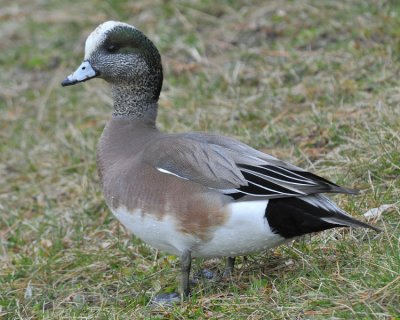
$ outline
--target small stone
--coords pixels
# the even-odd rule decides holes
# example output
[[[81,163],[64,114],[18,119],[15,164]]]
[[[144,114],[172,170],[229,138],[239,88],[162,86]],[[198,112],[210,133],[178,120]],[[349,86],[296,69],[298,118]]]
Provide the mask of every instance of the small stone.
[[[158,294],[152,298],[151,303],[151,304],[166,305],[170,305],[175,304],[181,302],[181,298],[179,294],[174,292],[175,293],[162,293]]]
[[[202,269],[201,272],[201,276],[206,279],[210,280],[214,278],[215,274],[214,272],[208,269]]]
[[[28,300],[30,300],[32,297],[32,289],[31,282],[29,281],[24,294],[24,298]]]

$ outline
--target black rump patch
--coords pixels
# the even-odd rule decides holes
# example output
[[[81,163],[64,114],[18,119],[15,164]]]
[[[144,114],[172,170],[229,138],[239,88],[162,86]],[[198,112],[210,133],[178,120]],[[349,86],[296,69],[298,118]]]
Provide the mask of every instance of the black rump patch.
[[[344,226],[346,225],[334,224],[321,220],[321,218],[328,217],[332,217],[332,213],[321,208],[312,205],[296,197],[284,198],[270,199],[267,206],[265,216],[272,231],[286,238],[291,238],[310,233],[317,232],[336,227]]]

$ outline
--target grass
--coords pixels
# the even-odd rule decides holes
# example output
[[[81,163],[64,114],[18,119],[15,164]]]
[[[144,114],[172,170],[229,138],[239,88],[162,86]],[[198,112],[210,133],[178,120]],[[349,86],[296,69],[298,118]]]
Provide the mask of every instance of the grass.
[[[1,56],[0,97],[0,319],[142,319],[400,319],[400,226],[399,222],[400,174],[400,91],[398,85],[400,46],[400,5],[395,1],[256,1],[122,1],[58,1],[21,0],[14,4],[1,0],[0,7]],[[98,79],[64,90],[58,83],[82,61],[84,38],[101,22],[110,19],[122,20],[136,25],[154,41],[162,53],[166,77],[160,102],[159,128],[171,132],[196,130],[224,133],[346,186],[362,189],[359,196],[334,198],[344,209],[363,220],[362,212],[383,204],[396,205],[372,222],[384,230],[381,234],[363,230],[332,230],[240,260],[232,280],[201,281],[193,288],[193,297],[183,304],[172,307],[155,307],[148,305],[151,297],[161,291],[176,291],[178,259],[155,250],[127,234],[106,208],[99,187],[95,164],[95,152],[97,140],[110,114],[111,103],[107,86]],[[221,272],[224,260],[195,261],[193,274],[204,268]]]

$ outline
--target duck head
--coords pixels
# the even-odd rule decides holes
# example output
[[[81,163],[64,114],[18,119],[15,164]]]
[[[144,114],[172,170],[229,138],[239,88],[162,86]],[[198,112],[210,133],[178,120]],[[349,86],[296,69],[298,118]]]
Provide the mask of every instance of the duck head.
[[[96,77],[104,79],[113,86],[120,87],[129,87],[134,92],[140,92],[147,95],[148,101],[157,101],[161,90],[163,77],[162,72],[162,67],[160,54],[155,46],[143,33],[133,26],[125,23],[113,21],[107,21],[98,26],[88,37],[85,44],[85,53],[84,60],[78,68],[61,83],[62,86],[68,86],[89,80]]]

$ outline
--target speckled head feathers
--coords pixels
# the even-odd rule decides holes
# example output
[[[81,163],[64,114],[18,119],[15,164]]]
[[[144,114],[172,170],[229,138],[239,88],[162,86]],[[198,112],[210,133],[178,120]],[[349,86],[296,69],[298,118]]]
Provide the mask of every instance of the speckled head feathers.
[[[160,54],[154,44],[139,30],[135,27],[126,23],[113,21],[108,21],[99,25],[86,39],[84,61],[75,72],[70,75],[61,83],[64,87],[99,77],[105,80],[111,84],[112,88],[114,107],[113,116],[143,117],[147,113],[153,119],[156,115],[156,106],[161,91],[163,76]]]
[[[110,83],[115,87],[123,87],[130,86],[129,92],[135,93],[137,95],[147,95],[147,100],[156,101],[158,98],[161,90],[163,77],[161,59],[159,52],[153,43],[139,30],[135,27],[126,23],[113,21],[108,21],[99,25],[89,36],[86,41],[85,48],[85,61],[88,61],[100,78],[102,78]]]

